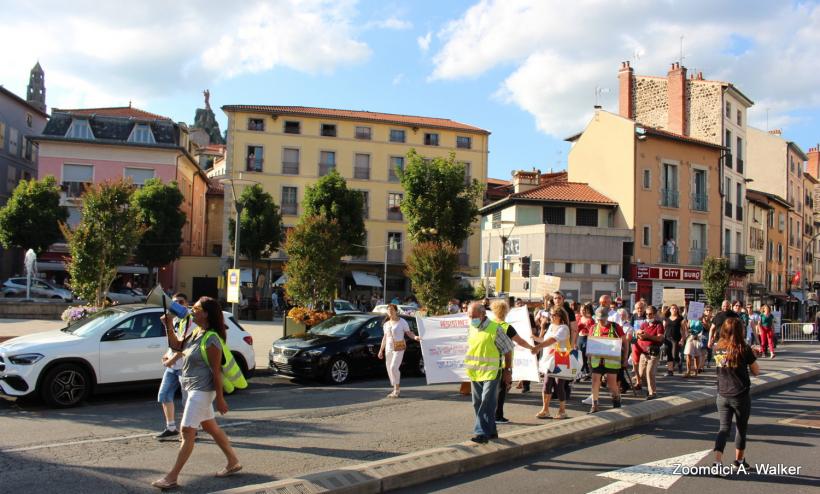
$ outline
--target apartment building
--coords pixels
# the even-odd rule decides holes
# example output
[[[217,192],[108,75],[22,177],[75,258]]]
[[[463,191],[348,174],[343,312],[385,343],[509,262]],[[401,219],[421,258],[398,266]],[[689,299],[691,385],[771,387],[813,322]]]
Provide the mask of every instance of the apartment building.
[[[228,132],[225,172],[226,177],[250,179],[260,183],[280,207],[286,228],[297,224],[305,189],[334,168],[345,178],[349,187],[362,191],[365,196],[366,255],[345,260],[345,275],[340,284],[342,296],[367,295],[371,289],[382,288],[384,265],[388,265],[387,286],[388,296],[408,294],[409,287],[404,272],[406,257],[410,250],[405,222],[400,209],[403,191],[396,172],[403,167],[407,152],[414,148],[424,157],[447,157],[451,151],[466,168],[466,179],[486,180],[489,131],[447,119],[382,113],[290,106],[229,105],[221,107],[228,117]],[[460,265],[464,274],[477,276],[479,271],[479,235],[474,235],[461,246]],[[281,270],[287,254],[280,250],[271,261],[274,275]],[[235,214],[228,199],[224,213],[225,221]],[[222,245],[228,245],[227,228]],[[223,248],[223,257],[230,250]]]
[[[807,173],[816,179],[820,181],[820,145],[809,149],[807,153]],[[811,278],[813,290],[820,290],[820,239],[814,239],[812,243],[813,261],[813,278]],[[820,232],[820,183],[814,183],[811,194],[813,207],[812,210],[812,223],[814,227],[815,234]]]
[[[754,264],[754,272],[749,275],[747,287],[748,299],[758,307],[765,302],[771,283],[767,262],[771,260],[769,256],[770,251],[768,247],[769,241],[768,237],[769,223],[774,217],[773,213],[774,207],[769,204],[769,198],[763,193],[750,189],[746,189],[746,230],[748,234],[747,242],[748,252],[747,258],[752,257]]]
[[[584,131],[567,139],[573,144],[569,153],[568,170],[570,181],[586,183],[619,204],[614,216],[613,227],[632,231],[632,241],[623,243],[624,272],[628,279],[637,282],[637,297],[645,297],[655,303],[661,303],[663,288],[683,288],[690,300],[703,298],[701,266],[707,255],[716,256],[720,254],[720,231],[722,211],[720,192],[720,157],[724,149],[721,145],[643,125],[629,118],[598,109]],[[745,257],[742,262],[745,271]]]

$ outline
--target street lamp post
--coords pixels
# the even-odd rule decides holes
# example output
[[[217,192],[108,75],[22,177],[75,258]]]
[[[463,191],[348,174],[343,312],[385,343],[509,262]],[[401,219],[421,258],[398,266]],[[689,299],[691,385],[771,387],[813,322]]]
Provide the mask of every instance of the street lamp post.
[[[501,279],[499,295],[507,292],[504,291],[505,269],[506,249],[506,245],[515,227],[515,222],[510,220],[502,221],[501,220],[499,228],[501,231],[501,235],[500,237],[502,242],[501,261]],[[505,235],[503,231],[503,225],[511,223],[512,227],[509,232]]]
[[[247,179],[243,179],[240,171],[239,178],[221,179],[219,183],[230,185],[233,197],[236,214],[235,227],[233,265],[233,269],[237,269],[238,265],[240,237],[240,222],[241,214],[244,208],[245,204],[241,201],[236,189],[239,188],[240,194],[243,187],[259,184],[259,182]],[[231,310],[234,317],[238,319],[239,315],[239,303],[233,301]],[[240,288],[240,302],[242,296]],[[241,284],[241,273],[240,275],[240,286]]]

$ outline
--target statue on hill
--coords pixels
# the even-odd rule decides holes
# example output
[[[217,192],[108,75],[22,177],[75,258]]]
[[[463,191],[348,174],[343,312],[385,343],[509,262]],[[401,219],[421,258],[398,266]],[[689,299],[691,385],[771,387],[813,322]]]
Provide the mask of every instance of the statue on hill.
[[[205,101],[205,108],[199,108],[196,110],[194,128],[199,128],[204,130],[209,136],[210,144],[225,144],[225,141],[219,127],[219,125],[210,106],[210,93],[207,88],[203,93]]]

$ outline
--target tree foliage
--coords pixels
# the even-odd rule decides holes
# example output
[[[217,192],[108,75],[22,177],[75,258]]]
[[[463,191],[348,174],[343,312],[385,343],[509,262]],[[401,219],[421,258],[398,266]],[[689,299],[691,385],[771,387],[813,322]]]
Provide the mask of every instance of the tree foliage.
[[[250,187],[245,188],[240,197],[241,205],[239,251],[250,260],[251,270],[255,275],[255,262],[263,257],[271,256],[279,247],[282,241],[282,221],[278,206],[274,202],[272,196],[263,189],[261,185],[256,184]],[[229,239],[233,246],[235,240],[235,230],[236,224],[234,219],[229,219]],[[254,282],[254,293],[257,287]]]
[[[435,158],[429,161],[421,157],[414,149],[407,153],[406,167],[398,172],[405,193],[401,205],[410,237],[420,242],[433,240],[447,242],[459,247],[471,234],[473,226],[478,216],[478,205],[483,193],[484,186],[475,179],[465,182],[465,165],[455,161],[455,154],[451,153],[447,158]]]
[[[341,235],[340,240],[343,244],[342,255],[363,255],[367,250],[363,247],[366,237],[363,210],[363,194],[359,191],[347,189],[346,181],[335,168],[329,174],[320,178],[316,184],[306,189],[304,200],[304,216],[321,216],[329,220],[336,220],[340,228]]]
[[[140,239],[142,232],[137,209],[131,206],[131,199],[133,187],[130,183],[121,180],[116,182],[107,182],[90,186],[83,195],[82,219],[74,229],[62,224],[62,231],[67,239],[71,258],[68,262],[67,269],[71,278],[71,287],[77,296],[97,306],[102,305],[109,286],[116,276],[118,266],[126,262]]]
[[[453,295],[456,287],[455,272],[457,264],[458,248],[448,242],[438,242],[428,241],[414,244],[408,260],[406,272],[412,283],[415,294],[422,307],[427,308],[429,314],[444,314],[447,310],[448,302]]]
[[[321,216],[304,217],[288,234],[285,246],[288,256],[288,261],[285,266],[287,281],[285,287],[288,295],[300,306],[316,307],[321,301],[331,301],[334,297],[341,272],[341,265],[339,261],[342,255],[342,246],[338,240],[341,234],[340,225],[336,220],[328,220]]]
[[[704,290],[708,303],[715,307],[720,307],[729,284],[729,259],[709,256],[704,260],[703,269],[703,284]]]
[[[60,224],[65,222],[68,217],[68,209],[60,205],[60,189],[53,176],[47,176],[40,180],[23,180],[16,187],[6,205],[0,209],[0,242],[5,248],[18,247],[26,249],[31,248],[38,254],[43,252],[54,243],[62,239]]]
[[[186,222],[186,215],[180,209],[184,198],[176,183],[163,184],[161,180],[155,178],[146,181],[143,187],[135,191],[131,199],[132,207],[136,210],[144,231],[134,253],[135,260],[149,268],[149,287],[154,285],[154,269],[169,264],[181,256],[182,230]]]

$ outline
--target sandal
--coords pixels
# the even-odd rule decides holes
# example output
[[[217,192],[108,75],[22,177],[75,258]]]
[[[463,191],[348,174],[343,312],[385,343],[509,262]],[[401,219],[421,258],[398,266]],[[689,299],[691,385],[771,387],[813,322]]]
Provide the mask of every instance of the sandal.
[[[157,480],[152,482],[151,485],[161,490],[165,490],[172,489],[179,487],[178,483],[176,481],[172,482],[169,481],[164,478]]]
[[[563,420],[568,418],[567,414],[564,412],[565,413],[560,413],[553,417],[551,417],[555,420]]]
[[[536,418],[541,419],[547,419],[551,418],[549,412],[538,412],[540,413],[536,414]]]
[[[214,475],[218,478],[223,478],[231,476],[236,474],[240,472],[243,468],[241,464],[237,464],[232,467],[228,467],[218,472]]]

